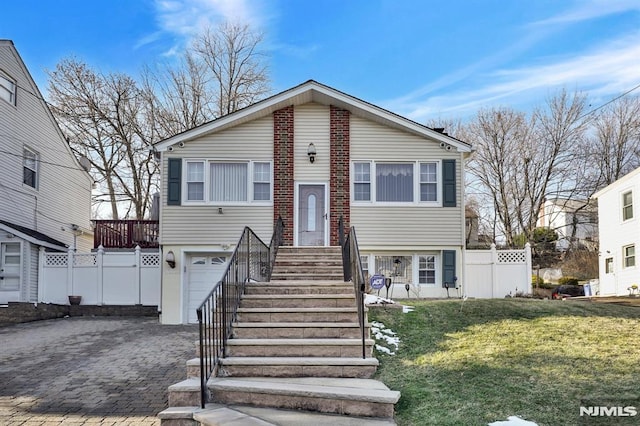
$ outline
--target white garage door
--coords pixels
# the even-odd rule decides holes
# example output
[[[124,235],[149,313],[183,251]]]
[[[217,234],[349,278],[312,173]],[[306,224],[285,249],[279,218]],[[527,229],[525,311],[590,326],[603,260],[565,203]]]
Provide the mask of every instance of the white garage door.
[[[197,323],[197,317],[196,310],[213,288],[215,284],[219,281],[225,271],[228,258],[226,254],[218,254],[214,255],[193,255],[189,257],[187,295],[188,302],[187,304],[188,308],[187,317],[189,323]]]

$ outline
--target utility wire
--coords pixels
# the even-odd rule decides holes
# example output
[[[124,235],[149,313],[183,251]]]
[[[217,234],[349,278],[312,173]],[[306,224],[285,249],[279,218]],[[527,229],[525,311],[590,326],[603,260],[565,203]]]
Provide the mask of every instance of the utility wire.
[[[579,116],[577,119],[578,120],[597,111],[614,102],[617,100],[622,98],[634,91],[640,88],[640,84],[637,85],[618,96],[593,109]]]
[[[38,158],[37,162],[44,164],[52,165],[55,166],[68,169],[81,171],[86,172],[86,170],[82,168],[72,167],[74,166],[68,166],[52,162],[45,161]],[[18,154],[14,153],[1,149],[0,148],[0,153],[22,158],[24,159],[25,158],[23,154]]]

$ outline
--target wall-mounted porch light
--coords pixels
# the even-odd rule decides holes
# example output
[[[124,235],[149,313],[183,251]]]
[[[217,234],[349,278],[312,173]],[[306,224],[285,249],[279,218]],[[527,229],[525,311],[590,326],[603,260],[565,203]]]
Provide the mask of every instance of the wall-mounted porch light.
[[[175,257],[173,251],[168,251],[165,257],[165,260],[170,268],[174,269],[176,264]]]
[[[314,163],[317,152],[314,143],[310,143],[308,147],[307,154],[311,163]]]

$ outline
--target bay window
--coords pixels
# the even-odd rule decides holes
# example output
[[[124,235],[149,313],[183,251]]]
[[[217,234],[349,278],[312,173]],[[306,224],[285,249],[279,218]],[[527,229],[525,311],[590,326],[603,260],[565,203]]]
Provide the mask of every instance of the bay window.
[[[197,160],[185,160],[186,165],[184,175],[186,202],[194,202],[216,204],[233,204],[255,202],[269,202],[272,198],[272,181],[271,162],[238,161],[228,162]]]
[[[363,161],[353,163],[352,173],[353,183],[353,202],[368,201],[379,203],[431,203],[435,204],[441,202],[439,161],[423,162],[387,162]]]

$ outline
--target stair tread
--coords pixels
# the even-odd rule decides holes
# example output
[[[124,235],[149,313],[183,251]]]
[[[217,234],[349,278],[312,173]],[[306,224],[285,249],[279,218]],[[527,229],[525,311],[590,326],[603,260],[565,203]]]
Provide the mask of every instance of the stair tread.
[[[266,339],[259,339],[236,338],[227,340],[227,344],[233,346],[269,346],[290,345],[325,346],[330,345],[353,346],[359,346],[363,343],[361,339],[349,338],[342,339],[322,338],[294,339],[296,338]],[[375,340],[371,339],[365,339],[365,344],[373,344]]]
[[[325,398],[395,404],[400,396],[400,392],[390,390],[382,383],[376,380],[368,379],[340,378],[335,379],[329,378],[290,378],[236,377],[212,377],[208,383],[208,388],[217,391],[231,391],[264,393],[286,395],[303,395],[308,397]]]
[[[334,294],[246,294],[242,296],[242,299],[285,299],[306,299],[310,298],[323,299],[354,299],[355,297],[353,293],[336,293]]]
[[[376,358],[335,357],[227,357],[219,359],[222,365],[306,365],[310,366],[327,365],[336,366],[340,365],[361,366],[378,366],[379,362]]]
[[[353,312],[358,312],[357,307],[263,307],[254,307],[248,308],[240,307],[237,312],[244,313],[330,313]]]
[[[313,322],[303,323],[297,322],[293,323],[287,322],[239,322],[233,324],[233,327],[246,328],[252,327],[255,328],[270,328],[279,327],[302,328],[346,328],[344,327],[353,328],[359,328],[359,323],[350,323],[346,322],[342,323],[330,322]],[[368,322],[365,327],[369,326]]]
[[[317,287],[347,287],[352,288],[353,286],[351,282],[346,282],[343,280],[273,280],[268,282],[252,283],[247,283],[245,287],[293,287],[291,286],[299,287],[308,287],[312,288]]]

